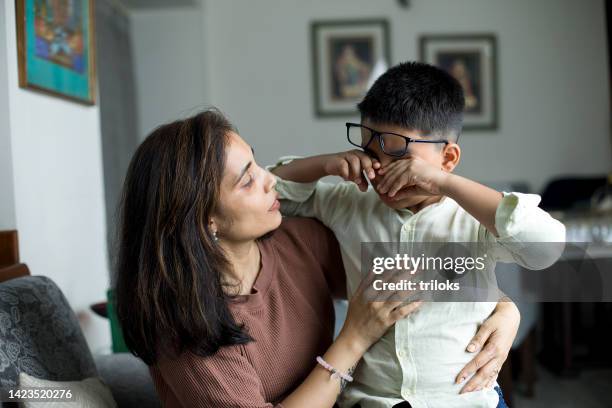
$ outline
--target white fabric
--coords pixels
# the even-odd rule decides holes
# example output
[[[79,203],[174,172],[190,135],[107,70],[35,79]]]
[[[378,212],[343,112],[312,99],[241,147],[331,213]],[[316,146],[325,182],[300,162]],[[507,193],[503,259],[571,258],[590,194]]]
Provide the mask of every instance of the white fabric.
[[[55,388],[69,390],[75,398],[71,401],[59,402],[36,402],[30,401],[21,403],[24,408],[68,408],[72,407],[87,408],[116,408],[117,406],[110,390],[100,379],[94,377],[85,379],[81,381],[53,381],[36,378],[22,372],[19,376],[19,383],[20,389],[31,388]]]
[[[505,193],[496,213],[497,238],[453,200],[446,197],[414,214],[408,210],[394,210],[384,204],[372,188],[362,194],[354,183],[327,184],[322,182],[302,184],[277,178],[276,188],[280,195],[282,214],[318,218],[335,233],[340,245],[347,278],[348,294],[354,293],[361,280],[361,242],[478,242],[495,252],[487,259],[494,265],[496,261],[515,262],[530,269],[540,269],[553,264],[561,253],[544,258],[521,244],[531,242],[563,242],[565,238],[565,227],[538,207],[540,196],[516,193]],[[355,379],[337,401],[341,407],[350,407],[359,402],[362,408],[377,407],[390,407],[405,400],[415,408],[461,408],[496,407],[499,397],[493,388],[459,395],[462,384],[454,385],[455,376],[475,355],[464,351],[479,326],[493,311],[497,302],[433,302],[424,304],[419,311],[397,323],[365,354],[354,375]]]

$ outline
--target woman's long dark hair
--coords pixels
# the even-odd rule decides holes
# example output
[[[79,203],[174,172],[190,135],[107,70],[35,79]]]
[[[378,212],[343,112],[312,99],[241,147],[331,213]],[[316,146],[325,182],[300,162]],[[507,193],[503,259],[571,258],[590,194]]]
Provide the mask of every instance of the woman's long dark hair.
[[[230,314],[222,283],[222,272],[231,267],[208,227],[210,216],[216,208],[224,166],[227,135],[234,128],[221,113],[215,110],[207,110],[189,118],[164,125],[154,130],[138,148],[130,164],[125,181],[120,211],[119,240],[116,285],[116,307],[126,344],[131,351],[149,365],[154,364],[162,353],[173,356],[187,350],[202,356],[213,354],[222,346],[245,343],[251,340]]]

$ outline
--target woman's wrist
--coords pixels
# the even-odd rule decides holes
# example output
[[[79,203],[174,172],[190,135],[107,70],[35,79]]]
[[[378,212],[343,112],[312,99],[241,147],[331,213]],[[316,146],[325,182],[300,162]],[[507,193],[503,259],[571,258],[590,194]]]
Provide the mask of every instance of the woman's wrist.
[[[505,296],[499,300],[496,306],[495,312],[510,316],[515,319],[520,320],[520,313],[517,307],[513,301],[509,297]]]

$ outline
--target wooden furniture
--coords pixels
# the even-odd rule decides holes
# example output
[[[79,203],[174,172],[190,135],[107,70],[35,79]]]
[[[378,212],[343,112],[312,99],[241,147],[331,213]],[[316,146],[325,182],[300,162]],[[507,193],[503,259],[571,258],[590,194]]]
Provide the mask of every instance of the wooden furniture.
[[[19,263],[18,235],[16,230],[11,230],[7,231],[0,231],[0,283],[18,277],[31,275],[26,264]]]
[[[0,231],[0,268],[8,266],[19,263],[18,239],[18,235],[16,230],[11,230],[7,231]]]
[[[0,268],[0,282],[3,282],[12,279],[24,276],[30,276],[30,271],[26,264],[15,264],[7,267]]]

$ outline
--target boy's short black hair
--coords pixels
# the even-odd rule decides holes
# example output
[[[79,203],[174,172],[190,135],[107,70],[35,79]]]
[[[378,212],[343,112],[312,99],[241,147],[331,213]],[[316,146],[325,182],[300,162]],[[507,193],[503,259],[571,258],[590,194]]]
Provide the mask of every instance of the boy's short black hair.
[[[443,70],[428,64],[416,62],[405,62],[392,67],[376,80],[362,101],[358,106],[362,119],[367,119],[371,122],[399,126],[412,130],[422,131],[426,135],[437,133],[456,140],[461,131],[465,103],[463,89],[457,80],[451,75]]]

